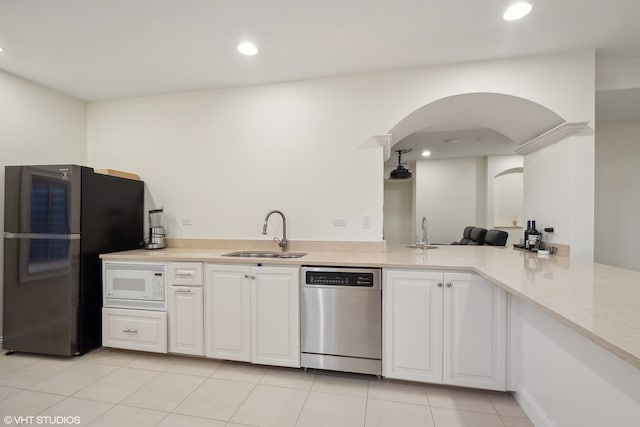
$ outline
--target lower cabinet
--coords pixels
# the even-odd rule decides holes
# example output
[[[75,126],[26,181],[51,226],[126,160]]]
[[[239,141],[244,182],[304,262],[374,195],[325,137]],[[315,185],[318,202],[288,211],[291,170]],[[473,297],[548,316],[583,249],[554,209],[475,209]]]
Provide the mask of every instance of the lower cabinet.
[[[299,317],[299,268],[293,267],[249,266],[208,264],[205,269],[205,353],[209,357],[281,366],[300,367]]]
[[[107,347],[147,351],[150,352],[167,353],[167,312],[140,310],[108,308],[102,308],[102,344]]]
[[[170,262],[168,266],[168,314],[169,336],[169,352],[199,356],[204,356],[204,317],[203,264],[198,262]]]
[[[251,362],[251,295],[250,268],[241,266],[205,265],[205,353],[207,357]]]
[[[506,319],[507,307],[506,292],[474,273],[452,272],[435,272],[400,270],[386,270],[383,288],[383,373],[385,377],[425,382],[438,383],[506,391]]]
[[[169,324],[169,351],[175,353],[204,356],[204,335],[203,328],[204,324],[203,301],[203,288],[191,286],[176,286],[169,286],[168,302]]]

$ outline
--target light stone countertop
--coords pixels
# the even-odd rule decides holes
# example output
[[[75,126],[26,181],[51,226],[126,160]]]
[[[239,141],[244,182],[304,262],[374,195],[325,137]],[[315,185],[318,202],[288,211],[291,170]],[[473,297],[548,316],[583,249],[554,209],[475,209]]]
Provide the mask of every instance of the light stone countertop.
[[[369,252],[324,250],[310,251],[304,257],[295,259],[263,259],[226,257],[222,255],[239,249],[204,249],[170,248],[152,251],[137,250],[101,255],[104,260],[117,260],[193,262],[209,262],[231,264],[302,265],[352,266],[413,269],[468,270],[476,272],[512,294],[532,304],[557,320],[640,369],[640,272],[634,271],[552,255],[542,256],[521,250],[483,246],[440,246],[436,249],[412,249],[402,246],[389,246],[386,250]]]

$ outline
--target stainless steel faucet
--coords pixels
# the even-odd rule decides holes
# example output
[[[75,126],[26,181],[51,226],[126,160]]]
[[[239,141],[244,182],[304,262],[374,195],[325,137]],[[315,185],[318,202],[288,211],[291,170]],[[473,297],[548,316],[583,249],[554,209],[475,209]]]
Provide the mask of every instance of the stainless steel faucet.
[[[422,246],[426,249],[428,244],[427,237],[427,221],[426,217],[423,216],[422,219],[422,234],[423,232],[422,242],[424,246]]]
[[[265,218],[262,232],[263,236],[267,234],[267,230],[268,222],[270,216],[275,213],[279,214],[282,218],[283,224],[283,235],[281,240],[276,237],[275,236],[273,240],[277,242],[277,243],[281,248],[284,253],[287,249],[288,242],[286,236],[286,220],[285,216],[282,211],[276,210],[272,210],[267,213]]]

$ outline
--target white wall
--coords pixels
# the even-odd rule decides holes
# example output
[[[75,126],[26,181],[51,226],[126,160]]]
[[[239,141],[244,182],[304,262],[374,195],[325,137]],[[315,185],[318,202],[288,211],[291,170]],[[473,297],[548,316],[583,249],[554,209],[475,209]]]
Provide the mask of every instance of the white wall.
[[[485,197],[482,193],[477,195],[477,177],[478,169],[482,169],[484,158],[475,157],[455,159],[417,161],[415,177],[416,211],[416,230],[420,230],[420,224],[423,216],[427,218],[428,224],[428,237],[429,243],[447,244],[461,239],[464,227],[470,225],[479,225],[477,215],[480,210],[477,204],[477,200]]]
[[[634,88],[640,88],[640,57],[629,57],[625,58],[605,59],[598,60],[596,67],[596,89],[599,91],[616,90]]]
[[[523,197],[522,193],[523,185],[523,172],[514,172],[495,177],[493,182],[494,192],[494,211],[493,222],[494,226],[507,226],[520,223],[522,216],[522,209]]]
[[[624,268],[640,271],[640,256],[638,256],[638,247],[640,240],[640,191],[637,186],[640,181],[640,169],[637,164],[640,157],[640,120],[632,121],[599,123],[596,132],[595,155],[595,261]]]
[[[554,226],[554,233],[545,233],[544,240],[552,242],[570,245],[571,257],[589,261],[593,259],[594,202],[594,136],[574,136],[536,152],[524,156],[524,211],[527,219],[536,220],[536,227],[540,230],[550,226]]]
[[[497,225],[503,226],[506,225],[511,225],[511,217],[507,218],[508,222],[503,221],[499,223],[495,221],[494,205],[496,203],[494,195],[494,185],[495,177],[505,171],[523,167],[523,157],[519,155],[513,155],[509,156],[487,156],[487,173],[486,177],[487,187],[487,225],[489,229]],[[518,225],[522,225],[524,220],[521,213],[518,219]],[[522,196],[522,189],[520,189],[520,193]]]
[[[516,398],[531,420],[538,427],[599,427],[606,426],[627,427],[637,426],[640,419],[640,370],[626,362],[527,303],[512,296],[510,317],[511,327],[511,389],[515,390]]]
[[[387,244],[409,244],[414,242],[416,237],[414,232],[415,228],[412,218],[414,209],[413,204],[413,186],[414,180],[385,180],[384,187],[384,238]]]
[[[291,239],[332,240],[378,240],[382,239],[383,191],[382,150],[369,140],[374,135],[384,134],[414,110],[443,97],[470,92],[504,93],[532,100],[552,110],[569,121],[590,121],[593,116],[593,51],[462,64],[345,76],[255,87],[205,91],[89,104],[88,110],[88,140],[89,162],[96,167],[110,167],[139,173],[146,182],[156,205],[163,206],[171,218],[167,232],[170,237],[197,238],[259,238],[262,220],[269,209],[280,208],[287,214]],[[372,227],[364,230],[360,224],[362,215],[372,216]],[[332,227],[334,217],[346,218],[346,227]],[[193,226],[179,225],[183,218],[193,218]],[[530,193],[550,191],[531,186]],[[486,209],[478,213],[484,219]]]
[[[495,203],[494,196],[494,186],[495,176],[506,170],[523,167],[523,157],[519,155],[514,155],[510,156],[487,156],[487,171],[486,178],[487,188],[486,192],[487,210],[485,229],[496,228],[501,229],[509,234],[507,242],[507,246],[518,243],[520,239],[524,237],[522,228],[506,227],[502,228],[497,226],[509,226],[512,222],[504,223],[496,223],[494,216],[494,207]],[[524,205],[524,183],[518,190],[520,195],[513,193],[513,198],[520,198],[520,212],[518,220],[518,226],[527,223],[523,213]]]
[[[9,165],[36,164],[87,164],[86,141],[85,103],[0,70],[0,223],[4,225],[4,166]],[[0,263],[0,284],[3,276],[3,263]],[[3,259],[3,241],[0,245],[0,259]],[[2,305],[2,294],[0,286],[0,312]],[[0,315],[0,331],[2,319]]]
[[[359,82],[348,79],[344,81],[318,81],[200,92],[91,104],[89,108],[89,156],[91,164],[139,173],[147,184],[156,206],[164,206],[169,216],[168,236],[183,238],[260,238],[265,214],[272,209],[281,209],[288,217],[288,238],[322,240],[382,240],[382,148],[370,140],[372,135],[362,116],[351,112],[362,110],[366,96],[360,96]],[[360,227],[363,214],[372,216],[372,226],[368,229]],[[280,221],[274,218],[268,239],[280,231]],[[332,218],[346,218],[346,227],[333,227]],[[180,225],[185,217],[193,220],[193,226]]]

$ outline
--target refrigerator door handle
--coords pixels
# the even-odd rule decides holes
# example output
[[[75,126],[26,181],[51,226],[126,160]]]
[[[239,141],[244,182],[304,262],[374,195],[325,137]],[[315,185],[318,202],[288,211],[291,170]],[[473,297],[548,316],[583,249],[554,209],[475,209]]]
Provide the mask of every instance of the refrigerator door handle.
[[[80,239],[81,233],[65,234],[37,233],[22,233],[4,232],[4,238],[9,238],[38,239],[49,239],[72,240],[76,240]]]

